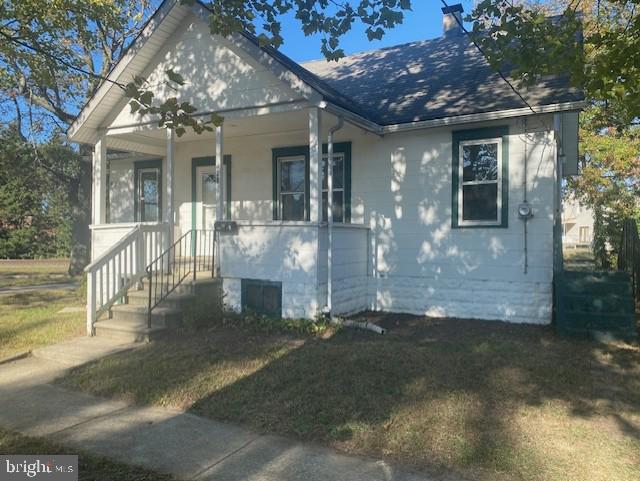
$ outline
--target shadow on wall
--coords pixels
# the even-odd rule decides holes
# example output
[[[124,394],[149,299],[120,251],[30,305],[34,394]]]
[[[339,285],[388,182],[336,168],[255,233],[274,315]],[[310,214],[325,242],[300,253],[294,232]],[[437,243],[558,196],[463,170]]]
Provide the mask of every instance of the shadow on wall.
[[[202,112],[219,111],[294,100],[301,97],[284,85],[272,74],[267,72],[265,68],[229,41],[217,36],[212,36],[205,22],[192,15],[176,31],[164,47],[154,58],[143,74],[154,91],[155,97],[161,101],[171,97],[177,96],[179,102],[188,101]],[[186,82],[176,93],[166,82],[166,69],[172,69],[183,76]],[[125,124],[132,119],[127,105],[116,118],[116,124]],[[143,122],[150,119],[136,117]]]
[[[452,199],[451,134],[443,129],[433,133],[426,151],[423,143],[403,136],[389,154],[389,162],[385,173],[389,187],[368,202],[372,206],[369,223],[374,238],[371,258],[372,270],[380,278],[417,278],[438,282],[446,280],[506,281],[549,284],[551,280],[553,243],[554,147],[548,118],[511,122],[509,142],[509,173],[508,228],[456,229],[451,226]],[[536,216],[528,222],[527,274],[525,276],[524,231],[523,221],[517,217],[517,205],[524,200],[524,167],[525,149],[527,161],[527,198],[534,210]],[[379,292],[378,306],[389,309],[396,305],[393,291]],[[439,308],[436,298],[433,315],[451,315],[444,302]],[[496,308],[507,316],[516,312],[516,307],[504,303]]]
[[[133,161],[125,163],[123,162],[112,162],[109,172],[109,181],[108,187],[109,204],[108,209],[110,223],[135,222],[134,203],[135,190],[134,185],[134,170]]]

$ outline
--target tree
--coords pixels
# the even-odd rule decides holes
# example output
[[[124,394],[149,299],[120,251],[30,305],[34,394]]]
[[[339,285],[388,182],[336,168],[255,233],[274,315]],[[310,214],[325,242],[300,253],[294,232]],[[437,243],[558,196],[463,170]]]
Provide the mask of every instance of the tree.
[[[594,116],[598,116],[597,109],[589,109],[582,115],[580,132],[582,160],[580,167],[580,175],[569,179],[567,186],[567,192],[579,199],[594,211],[594,253],[600,265],[605,268],[615,265],[615,257],[621,241],[622,226],[626,218],[635,218],[640,221],[640,127],[630,127],[621,131],[613,127],[594,130]]]
[[[595,214],[594,243],[595,254],[603,266],[609,266],[612,260],[605,246],[609,244],[615,257],[624,217],[639,217],[640,207],[640,0],[561,0],[545,2],[498,0],[484,0],[478,3],[468,20],[473,22],[472,36],[486,54],[491,64],[508,75],[523,89],[547,75],[569,75],[572,84],[583,89],[589,106],[581,117],[580,133],[581,153],[580,176],[569,180],[566,191],[593,209]]]
[[[27,258],[66,255],[70,241],[70,233],[68,205],[66,188],[50,176],[46,170],[41,167],[41,160],[45,159],[53,164],[66,162],[70,155],[78,155],[58,142],[54,141],[35,150],[22,138],[14,124],[0,130],[0,258]]]
[[[0,104],[3,116],[12,118],[23,141],[29,140],[35,152],[37,144],[58,136],[76,117],[82,105],[95,91],[139,31],[150,9],[149,0],[52,0],[45,6],[41,0],[5,0],[0,6]],[[40,166],[59,183],[66,186],[68,199],[71,207],[72,239],[70,274],[79,274],[88,261],[90,236],[88,228],[91,210],[91,164],[80,155],[69,155],[63,163],[60,158],[40,155]],[[81,148],[80,153],[86,156],[90,153]]]

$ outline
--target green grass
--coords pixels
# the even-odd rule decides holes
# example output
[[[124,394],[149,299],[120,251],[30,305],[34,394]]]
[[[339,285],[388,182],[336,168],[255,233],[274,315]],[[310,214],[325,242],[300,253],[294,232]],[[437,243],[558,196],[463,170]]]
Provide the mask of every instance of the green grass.
[[[49,284],[64,283],[69,282],[75,279],[68,275],[67,271],[69,263],[68,259],[48,259],[46,260],[0,260],[0,288],[14,286],[25,286]]]
[[[48,454],[52,455],[61,454],[79,455],[79,480],[84,481],[168,481],[175,479],[170,476],[161,474],[142,468],[115,462],[99,456],[91,455],[72,449],[65,448],[41,438],[28,437],[0,428],[0,452],[4,455],[26,455],[30,454],[37,455]]]
[[[69,306],[81,306],[85,303],[78,291],[44,290],[33,291],[33,292],[0,296],[0,360],[4,358],[32,350],[37,347],[61,341],[68,338],[83,335],[85,331],[85,320],[86,316],[84,312],[58,313],[62,308]]]
[[[390,315],[372,319],[390,328],[386,336],[350,330],[313,336],[267,334],[225,327],[194,333],[185,333],[77,369],[60,382],[65,387],[139,403],[183,408],[207,417],[239,423],[259,431],[277,433],[332,446],[347,453],[380,457],[427,471],[435,476],[453,472],[476,479],[562,481],[569,479],[635,481],[640,478],[640,348],[630,345],[608,345],[556,338],[550,329],[478,321],[436,320]]]
[[[565,247],[563,250],[564,266],[566,270],[595,270],[596,268],[594,257],[591,249],[582,247],[578,248],[569,248]]]

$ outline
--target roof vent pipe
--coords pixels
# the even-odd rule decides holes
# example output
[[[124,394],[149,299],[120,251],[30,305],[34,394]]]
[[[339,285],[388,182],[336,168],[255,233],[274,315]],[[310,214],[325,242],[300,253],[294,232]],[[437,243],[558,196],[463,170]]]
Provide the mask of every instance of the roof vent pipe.
[[[446,37],[456,36],[462,34],[462,28],[461,30],[463,8],[461,4],[455,4],[447,7],[442,7],[443,17],[443,35]]]

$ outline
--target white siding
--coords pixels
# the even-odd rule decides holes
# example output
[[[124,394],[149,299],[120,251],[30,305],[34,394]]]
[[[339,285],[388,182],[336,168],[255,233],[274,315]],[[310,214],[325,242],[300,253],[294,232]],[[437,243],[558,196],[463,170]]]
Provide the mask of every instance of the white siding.
[[[108,194],[109,198],[109,209],[108,218],[110,223],[123,223],[134,222],[134,164],[132,160],[128,159],[110,161]]]
[[[352,141],[352,221],[370,228],[365,231],[336,229],[334,248],[333,312],[344,313],[366,308],[438,316],[504,320],[515,322],[549,323],[551,318],[552,242],[555,146],[551,115],[528,120],[526,136],[523,119],[468,126],[464,128],[479,128],[491,125],[510,125],[508,228],[451,228],[452,181],[452,127],[433,129],[377,137],[349,125],[336,134],[336,141]],[[223,261],[228,279],[225,283],[228,304],[239,306],[239,279],[246,278],[283,281],[283,313],[289,317],[311,316],[324,307],[326,296],[326,229],[307,231],[305,227],[257,230],[253,226],[237,239],[224,241]],[[225,154],[232,156],[232,218],[249,221],[272,221],[272,148],[308,144],[308,133],[303,129],[287,133],[228,138],[225,142]],[[185,229],[191,226],[191,158],[214,154],[214,142],[209,139],[178,143],[176,147],[175,182],[176,222]],[[517,217],[517,207],[523,198],[525,140],[528,160],[528,197],[535,215],[528,223],[528,270],[524,272],[524,222]],[[294,246],[297,241],[307,249],[316,244],[320,251],[316,260],[302,269],[295,259],[298,251]],[[330,122],[324,121],[323,139]]]
[[[272,149],[277,147],[308,144],[308,135],[305,131],[295,134],[283,134],[263,136],[254,136],[247,139],[241,138],[233,138],[225,140],[225,155],[232,155],[231,167],[231,203],[232,219],[269,221],[273,219],[272,162]],[[191,166],[192,158],[215,155],[215,144],[211,139],[202,141],[180,142],[176,145],[174,174],[175,184],[176,221],[182,232],[191,228]],[[177,229],[176,235],[180,235]]]
[[[516,322],[550,323],[551,317],[552,242],[555,155],[551,116],[528,121],[528,135],[523,135],[523,120],[510,121],[509,152],[509,228],[473,228],[451,229],[452,184],[451,127],[387,136],[379,140],[371,136],[363,138],[354,132],[343,132],[339,140],[353,139],[352,217],[354,221],[368,224],[373,231],[373,277],[369,281],[370,307],[374,309],[440,316],[506,320]],[[528,199],[535,212],[528,226],[528,272],[524,274],[523,223],[517,216],[517,207],[523,198],[525,138],[527,143],[528,165]]]
[[[208,112],[251,107],[274,103],[287,102],[300,99],[300,95],[291,89],[243,51],[222,37],[211,35],[207,24],[194,15],[190,15],[149,63],[142,76],[153,86],[155,101],[160,102],[176,95],[180,102],[189,101],[202,112]],[[122,102],[119,112],[109,123],[111,127],[130,125],[149,120],[130,114],[130,108],[126,102]],[[165,84],[167,77],[165,71],[171,69],[183,76],[186,82],[177,92]]]
[[[336,225],[333,230],[332,269],[332,312],[340,315],[356,313],[365,310],[369,307],[368,296],[369,230],[360,226]]]
[[[256,279],[282,282],[282,313],[284,317],[293,318],[313,317],[321,307],[318,302],[318,226],[292,223],[266,222],[241,222],[238,235],[220,235],[220,258],[221,274],[224,278],[225,300],[227,306],[235,310],[240,309],[240,279]]]

